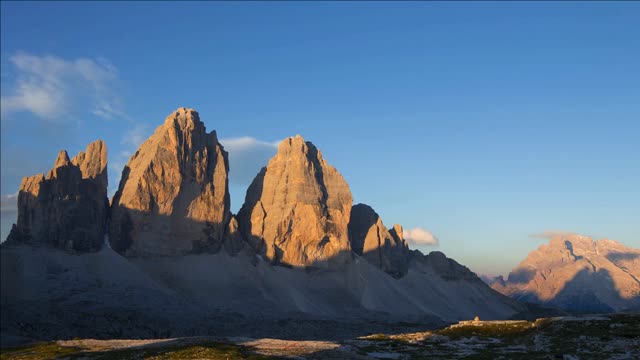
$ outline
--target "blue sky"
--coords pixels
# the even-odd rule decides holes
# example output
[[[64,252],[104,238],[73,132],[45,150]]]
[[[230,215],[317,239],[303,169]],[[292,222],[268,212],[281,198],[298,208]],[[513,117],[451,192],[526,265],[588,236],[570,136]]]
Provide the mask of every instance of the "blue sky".
[[[178,3],[174,2],[126,3],[122,2],[70,3],[1,2],[1,58],[2,118],[1,149],[2,237],[15,219],[14,199],[21,177],[49,170],[59,149],[66,148],[72,156],[96,138],[104,138],[109,149],[110,192],[115,190],[123,164],[142,141],[178,106],[197,108],[208,130],[214,129],[230,153],[232,208],[238,210],[250,179],[275,151],[274,142],[299,133],[316,145],[348,181],[356,201],[372,205],[388,227],[397,222],[409,229],[425,228],[439,238],[439,246],[416,246],[423,251],[440,250],[480,273],[506,273],[543,241],[529,235],[546,231],[570,231],[614,239],[636,248],[640,248],[640,45],[640,3],[570,2],[451,3],[417,2]]]

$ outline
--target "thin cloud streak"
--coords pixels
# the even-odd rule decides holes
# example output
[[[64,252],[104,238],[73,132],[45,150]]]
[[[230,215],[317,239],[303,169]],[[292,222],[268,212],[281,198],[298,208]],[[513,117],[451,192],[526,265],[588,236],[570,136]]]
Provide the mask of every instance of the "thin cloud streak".
[[[529,236],[530,238],[541,239],[550,239],[555,237],[562,236],[575,235],[576,233],[574,232],[550,230],[552,231],[545,231],[540,233],[530,234]]]
[[[14,193],[16,194],[6,194],[0,195],[0,210],[2,214],[9,213],[13,213],[17,212],[17,201],[18,193]]]
[[[252,137],[237,137],[235,138],[228,138],[219,140],[225,149],[229,154],[230,173],[229,174],[229,182],[234,185],[243,186],[248,186],[255,177],[262,167],[266,166],[270,158],[274,156],[281,141],[275,141],[271,142],[256,139]]]
[[[119,82],[118,71],[108,60],[101,58],[94,59],[86,58],[80,58],[67,60],[53,55],[38,56],[23,52],[19,52],[8,59],[15,73],[15,83],[8,87],[7,95],[3,94],[0,99],[3,121],[9,113],[20,112],[29,112],[43,119],[56,122],[65,121],[66,116],[70,111],[83,106],[88,106],[87,111],[104,119],[129,118],[120,108],[122,100],[117,94],[116,88]]]

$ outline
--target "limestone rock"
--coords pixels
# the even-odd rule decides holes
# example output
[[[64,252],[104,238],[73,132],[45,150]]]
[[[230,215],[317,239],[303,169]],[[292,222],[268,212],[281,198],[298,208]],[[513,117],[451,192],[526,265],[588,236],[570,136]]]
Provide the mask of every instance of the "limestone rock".
[[[509,275],[507,281],[502,283],[496,282],[492,284],[493,289],[520,300],[551,306],[574,312],[606,312],[640,308],[640,250],[626,247],[620,243],[610,240],[593,241],[590,237],[574,234],[553,237],[548,244],[544,244],[529,254]]]
[[[234,255],[238,254],[245,246],[245,242],[239,230],[237,220],[235,216],[232,216],[228,224],[226,229],[224,243],[224,247],[227,253]]]
[[[389,230],[390,235],[394,238],[397,244],[401,244],[403,247],[408,248],[408,244],[404,238],[403,229],[403,227],[399,224],[394,224],[394,226],[390,229]]]
[[[60,151],[54,166],[48,173],[46,177],[41,174],[24,178],[19,189],[18,202],[18,222],[14,224],[7,243],[42,243],[73,252],[85,252],[98,250],[103,242],[108,209],[107,190],[107,147],[101,139],[90,144],[85,151],[70,160],[66,151]]]
[[[348,229],[352,203],[352,195],[346,182],[336,169],[327,163],[316,146],[299,136],[286,138],[279,146],[278,152],[260,172],[247,190],[245,202],[238,215],[238,220],[241,232],[259,254],[276,263],[294,266],[325,266],[331,263],[345,263],[351,259]]]
[[[110,232],[110,241],[113,249],[128,256],[175,255],[205,251],[216,252],[221,248],[227,224],[230,218],[230,199],[228,189],[228,175],[229,169],[227,153],[219,143],[215,130],[208,134],[195,109],[180,108],[166,118],[164,124],[158,127],[152,136],[145,141],[131,158],[123,171],[119,187],[112,201]]]
[[[477,282],[482,283],[482,280],[473,272],[468,268],[460,264],[453,259],[449,258],[443,253],[439,251],[432,251],[427,255],[423,255],[419,250],[414,250],[413,253],[414,254],[413,259],[426,265],[442,278],[448,281],[453,281],[462,280],[470,282]]]
[[[354,253],[363,257],[370,262],[394,277],[399,278],[406,274],[408,268],[409,258],[409,253],[407,245],[402,236],[402,227],[396,224],[392,230],[390,231],[384,226],[379,216],[370,206],[363,204],[358,204],[352,207],[349,225],[349,231],[351,242],[351,246]]]

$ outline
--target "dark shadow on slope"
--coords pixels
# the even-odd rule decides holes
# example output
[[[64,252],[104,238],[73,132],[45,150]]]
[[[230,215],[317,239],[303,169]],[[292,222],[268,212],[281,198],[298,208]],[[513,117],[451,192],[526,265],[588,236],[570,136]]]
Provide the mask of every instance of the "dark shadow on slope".
[[[442,321],[426,314],[401,315],[365,310],[361,304],[361,300],[344,286],[333,286],[331,281],[346,281],[342,266],[329,260],[301,269],[291,269],[305,274],[308,285],[305,293],[324,307],[335,310],[336,314],[313,310],[297,310],[277,309],[277,305],[263,299],[257,299],[253,315],[246,315],[249,309],[239,309],[221,312],[210,308],[199,302],[188,293],[180,293],[176,296],[152,302],[161,304],[150,308],[148,298],[157,298],[163,294],[148,292],[144,289],[122,288],[122,294],[114,294],[112,289],[109,297],[89,296],[90,300],[83,299],[86,294],[102,294],[104,275],[96,278],[96,283],[88,286],[75,287],[73,277],[66,276],[64,269],[47,274],[49,282],[70,281],[54,288],[71,288],[50,297],[11,300],[9,287],[2,286],[2,330],[16,335],[42,339],[71,339],[75,337],[104,339],[117,338],[160,338],[203,335],[226,336],[271,337],[296,340],[333,340],[350,338],[383,332],[413,332],[429,330],[445,325]],[[475,286],[484,285],[470,270],[438,252],[425,256],[418,252],[413,252],[409,261],[420,261],[428,266],[438,275],[449,281],[468,281]],[[246,246],[247,261],[245,265],[253,268],[256,264],[251,248]],[[180,219],[190,227],[202,228],[203,223],[195,220]],[[244,300],[235,294],[229,297],[230,304]],[[351,252],[343,252],[336,255],[340,259],[353,256]],[[381,270],[374,276],[387,277],[392,281],[397,281]],[[219,289],[220,293],[212,291],[211,298],[230,291],[228,289]],[[164,274],[153,279],[167,287],[162,277],[172,274]],[[18,283],[23,278],[16,275],[14,283]],[[212,248],[224,249],[224,244]],[[37,264],[41,260],[24,263]],[[133,298],[129,303],[123,300]],[[126,257],[121,260],[131,261]],[[168,217],[165,222],[170,225]]]
[[[593,272],[588,269],[583,269],[575,275],[573,279],[566,283],[560,291],[552,299],[541,299],[538,294],[530,292],[519,293],[515,297],[516,299],[546,306],[552,306],[571,313],[581,314],[588,313],[611,313],[616,311],[613,307],[607,304],[607,302],[628,304],[625,308],[632,309],[640,307],[640,296],[636,296],[629,298],[623,298],[617,290],[608,270],[600,268],[597,272]]]
[[[343,268],[322,263],[305,269],[291,269],[286,271],[299,272],[308,277],[306,295],[322,306],[340,312],[335,314],[306,312],[298,309],[277,309],[272,300],[257,298],[253,309],[217,310],[202,302],[202,297],[194,297],[188,292],[181,292],[165,298],[163,294],[140,288],[123,287],[120,295],[112,285],[103,292],[103,283],[113,283],[107,272],[79,283],[67,270],[46,267],[45,274],[51,287],[61,289],[54,294],[29,298],[27,293],[19,298],[11,297],[11,284],[18,284],[25,279],[22,272],[7,274],[3,265],[3,281],[8,275],[14,278],[2,282],[2,330],[4,334],[47,340],[82,338],[110,339],[145,338],[162,338],[192,336],[240,336],[260,338],[266,337],[297,340],[336,340],[367,335],[378,332],[412,332],[432,329],[445,325],[442,321],[426,315],[404,316],[366,310],[360,304],[360,300],[343,286],[333,287],[331,280],[344,281]],[[2,246],[4,264],[16,263],[11,268],[19,272],[22,266],[36,266],[47,259],[5,261],[5,250],[23,245]],[[228,289],[211,290],[211,298],[227,294],[229,304],[245,300]],[[152,279],[166,289],[169,283],[164,281],[165,271],[155,271]],[[150,257],[150,261],[165,259],[170,262],[172,257]],[[244,266],[255,268],[249,255]],[[149,275],[136,261],[130,264]],[[54,259],[63,255],[53,253],[61,250],[50,248]],[[125,261],[134,259],[112,254]],[[87,266],[86,273],[93,271],[93,266]],[[389,276],[380,270],[378,276]],[[317,286],[315,279],[323,279]],[[19,256],[30,256],[28,251]],[[279,291],[277,285],[271,292]],[[193,226],[201,226],[194,220]],[[49,248],[43,243],[40,248]],[[262,285],[269,287],[270,282]],[[82,254],[74,256],[90,256]]]
[[[227,223],[204,221],[185,217],[187,211],[184,206],[176,209],[174,214],[170,216],[159,214],[155,199],[151,198],[152,210],[147,213],[120,205],[111,207],[109,222],[110,245],[117,252],[124,255],[130,255],[129,249],[135,248],[134,243],[142,238],[147,242],[144,247],[145,253],[141,256],[171,256],[192,253],[216,253],[221,250],[226,239],[226,226],[229,219],[226,219]],[[158,250],[157,254],[152,251],[147,254],[150,238]],[[186,240],[178,238],[177,234],[185,234]],[[176,253],[172,253],[171,248],[179,249]],[[221,234],[215,229],[224,229]]]
[[[267,167],[262,167],[260,171],[251,183],[246,192],[245,200],[237,215],[238,223],[240,232],[256,252],[260,254],[265,253],[267,245],[262,238],[251,235],[255,233],[262,233],[263,229],[257,229],[254,231],[251,219],[252,215],[252,211],[256,206],[260,200],[263,191],[265,174],[266,174]],[[266,214],[262,213],[262,220],[264,221]]]
[[[610,262],[616,263],[620,261],[633,261],[640,258],[640,254],[635,253],[613,252],[614,253],[609,253],[605,256]]]
[[[357,204],[352,206],[349,225],[348,228],[352,251],[356,254],[362,256],[363,254],[364,243],[368,230],[376,223],[379,218],[378,214],[374,212],[372,208],[364,204]]]
[[[310,157],[309,161],[310,160],[314,166],[315,171],[314,176],[319,185],[322,192],[322,197],[320,200],[320,204],[323,204],[323,216],[330,218],[330,213],[329,213],[327,204],[328,196],[326,185],[324,181],[324,175],[323,171],[322,164],[320,164],[319,154],[318,150],[312,142],[306,141],[305,144],[307,145]]]
[[[83,178],[77,166],[70,165],[57,168],[59,178],[47,179],[43,178],[37,197],[28,192],[20,191],[18,198],[18,204],[24,204],[18,210],[17,218],[6,240],[0,246],[8,246],[25,243],[48,245],[74,253],[96,252],[100,249],[104,241],[104,230],[106,226],[109,206],[105,191],[102,195],[96,180],[88,178]]]
[[[349,239],[352,251],[357,255],[361,256],[371,263],[397,279],[403,277],[408,272],[408,264],[411,258],[411,253],[405,246],[397,235],[394,237],[395,231],[392,233],[385,227],[377,213],[369,206],[365,204],[356,204],[351,208],[350,219],[348,226]],[[373,230],[376,230],[373,234],[368,234]],[[367,238],[370,243],[366,244]],[[365,251],[365,244],[368,248]]]
[[[579,260],[583,258],[583,256],[575,255],[573,245],[571,241],[567,240],[564,241],[566,248],[574,258],[575,260]]]
[[[527,268],[527,269],[522,268],[516,270],[509,273],[507,281],[508,283],[521,284],[526,284],[532,280],[536,273],[535,269],[531,269]]]
[[[194,336],[242,336],[258,338],[268,337],[295,340],[339,340],[379,333],[397,333],[426,331],[447,325],[442,321],[426,315],[402,316],[365,310],[360,304],[360,300],[341,287],[333,288],[325,280],[323,285],[307,292],[310,297],[323,297],[322,303],[332,308],[341,309],[345,314],[333,316],[296,312],[273,314],[270,306],[260,306],[261,301],[256,302],[257,309],[262,315],[249,316],[239,312],[215,312],[200,306],[185,293],[170,301],[161,301],[162,305],[156,308],[148,308],[146,301],[133,307],[121,304],[117,295],[106,299],[93,297],[91,302],[62,300],[54,298],[40,298],[14,304],[7,304],[4,294],[5,289],[3,285],[3,314],[9,311],[12,315],[3,318],[3,330],[16,335],[42,339],[71,339],[75,337],[104,339],[123,338],[160,338]],[[307,273],[309,284],[316,284],[315,278],[334,278],[339,281],[343,277],[341,268],[328,266],[323,266],[287,270]],[[19,308],[25,311],[36,308],[47,309],[54,312],[41,317],[20,316]],[[133,297],[130,288],[123,288],[122,298]],[[387,277],[386,273],[379,271],[376,276]],[[95,290],[78,287],[79,292]],[[229,298],[229,302],[234,302],[242,299]],[[157,297],[158,294],[149,293],[148,297]],[[251,261],[247,260],[246,266],[252,267]],[[214,290],[210,296],[219,296]],[[55,276],[48,281],[57,281]],[[430,263],[428,255],[424,261]],[[227,293],[228,288],[219,290]],[[95,289],[99,295],[100,286]],[[449,281],[457,281],[450,277]]]

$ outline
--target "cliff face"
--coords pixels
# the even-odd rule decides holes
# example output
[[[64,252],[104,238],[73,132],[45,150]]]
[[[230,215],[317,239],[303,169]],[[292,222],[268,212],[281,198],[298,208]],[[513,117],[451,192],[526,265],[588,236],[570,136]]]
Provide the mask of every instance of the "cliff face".
[[[81,152],[70,160],[66,151],[62,150],[58,155],[54,166],[45,177],[41,174],[24,178],[20,186],[18,198],[18,219],[7,239],[8,243],[42,243],[52,245],[57,248],[75,252],[97,251],[103,242],[108,208],[107,191],[107,148],[102,140],[90,143],[85,152]]]
[[[114,250],[129,256],[174,255],[203,251],[218,251],[223,245],[227,225],[231,217],[228,187],[228,175],[229,169],[227,153],[219,143],[215,131],[207,134],[196,110],[181,108],[166,118],[164,124],[157,128],[152,136],[144,142],[125,167],[118,189],[112,201],[110,232],[110,241]]]
[[[640,306],[640,250],[630,248],[611,240],[602,240],[594,241],[589,237],[578,235],[565,235],[552,238],[548,244],[544,244],[530,253],[509,275],[508,280],[502,283],[496,282],[491,285],[494,289],[517,299],[558,307],[569,311],[582,312],[605,312],[636,308]]]
[[[409,257],[408,247],[402,236],[402,227],[396,224],[390,232],[383,224],[379,216],[370,206],[363,204],[358,204],[352,207],[349,225],[349,233],[351,241],[351,246],[354,253],[363,257],[368,261],[394,277],[399,278],[406,274],[408,269]]]
[[[258,175],[247,190],[245,202],[238,215],[238,221],[240,230],[256,251],[275,263],[297,266],[326,265],[329,260],[336,263],[343,263],[350,260],[350,246],[347,227],[349,222],[352,203],[352,195],[346,182],[336,169],[327,163],[315,146],[298,135],[284,140],[279,146],[277,154]]]

